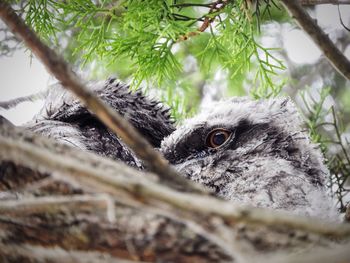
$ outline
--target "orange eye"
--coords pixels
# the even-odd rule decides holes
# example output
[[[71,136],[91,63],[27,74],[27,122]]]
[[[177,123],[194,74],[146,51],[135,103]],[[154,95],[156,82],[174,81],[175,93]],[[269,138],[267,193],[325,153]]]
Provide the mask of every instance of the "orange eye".
[[[230,137],[232,133],[233,132],[223,129],[219,129],[221,128],[211,131],[207,137],[206,143],[208,147],[213,148],[215,148],[219,147],[225,143]]]

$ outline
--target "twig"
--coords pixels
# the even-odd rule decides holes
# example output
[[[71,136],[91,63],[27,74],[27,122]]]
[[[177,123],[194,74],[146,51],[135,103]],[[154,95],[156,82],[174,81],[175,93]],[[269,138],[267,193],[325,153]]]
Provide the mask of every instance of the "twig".
[[[342,18],[342,15],[340,10],[340,6],[339,5],[337,6],[338,12],[339,20],[344,29],[345,29],[350,32],[350,28],[347,26],[345,24]]]
[[[197,3],[183,3],[179,4],[174,4],[169,7],[173,7],[180,8],[187,7],[204,7],[209,8],[214,4],[212,3],[205,4]]]
[[[349,262],[350,256],[349,243],[339,245],[334,245],[330,247],[325,247],[313,249],[310,251],[294,254],[286,255],[275,253],[271,257],[267,256],[267,257],[263,259],[259,258],[257,262],[262,263],[281,263],[279,262],[288,263],[311,263],[315,262],[319,263],[342,262]]]
[[[77,263],[87,263],[91,262],[106,263],[135,263],[135,260],[128,260],[121,258],[112,257],[108,253],[104,253],[99,251],[86,251],[70,249],[71,250],[65,250],[59,247],[45,247],[34,245],[13,245],[3,244],[0,248],[0,255],[5,257],[5,259],[10,259],[14,262],[31,262],[34,258],[35,262],[43,262],[60,263],[64,262]],[[136,261],[140,263],[145,261]]]
[[[223,9],[224,9],[227,4],[228,4],[228,0],[218,0],[216,1],[211,3],[206,6],[206,7],[210,8],[209,13],[203,16],[204,18],[202,25],[194,32],[190,32],[185,35],[181,36],[178,41],[184,41],[188,39],[188,38],[199,34],[207,29],[214,20],[217,15],[211,16],[213,13],[218,12]]]
[[[113,162],[90,153],[82,152],[64,145],[60,145],[40,136],[24,132],[22,129],[2,124],[0,131],[0,160],[10,160],[23,166],[49,174],[57,172],[65,177],[86,187],[93,189],[97,192],[103,192],[111,195],[116,198],[127,195],[131,199],[161,210],[165,210],[171,213],[175,211],[181,212],[183,217],[187,217],[200,225],[207,224],[209,219],[221,218],[225,224],[232,225],[242,222],[248,224],[275,227],[285,227],[289,229],[296,229],[327,236],[350,237],[350,226],[341,224],[330,224],[314,219],[299,217],[289,213],[257,208],[246,206],[238,206],[234,203],[218,199],[210,196],[180,192],[162,185],[136,170],[130,168],[125,165]],[[203,218],[208,219],[202,223]]]
[[[90,110],[108,127],[124,141],[146,165],[149,170],[154,172],[164,179],[164,182],[175,187],[179,187],[187,191],[205,192],[203,188],[186,179],[177,173],[159,153],[155,151],[149,143],[137,132],[133,126],[116,112],[109,107],[84,86],[83,81],[76,75],[65,61],[51,49],[40,40],[32,30],[28,28],[24,22],[6,2],[2,0],[0,2],[0,17],[8,26],[12,32],[19,35],[24,41],[27,46],[41,61],[46,67],[62,84],[66,88],[73,92],[86,106]]]
[[[0,109],[10,109],[17,106],[20,103],[29,101],[33,102],[37,100],[43,99],[45,98],[47,94],[47,90],[45,90],[37,93],[26,96],[24,96],[13,99],[6,101],[0,101]]]
[[[27,214],[48,212],[54,214],[64,213],[64,211],[72,210],[73,211],[80,209],[84,209],[86,210],[93,211],[94,215],[98,215],[110,222],[115,222],[115,214],[113,202],[111,198],[104,194],[97,196],[86,195],[66,196],[52,196],[37,198],[31,198],[20,200],[16,200],[2,201],[0,204],[0,215],[7,215],[16,216],[20,215],[23,216]]]
[[[348,0],[299,0],[300,4],[304,6],[312,6],[325,4],[340,5],[349,5],[350,3],[350,1]]]
[[[282,0],[282,2],[286,8],[293,17],[298,23],[303,30],[308,34],[323,52],[335,69],[337,69],[346,79],[350,80],[350,62],[335,45],[325,33],[309,15],[300,5],[298,1],[292,0]]]

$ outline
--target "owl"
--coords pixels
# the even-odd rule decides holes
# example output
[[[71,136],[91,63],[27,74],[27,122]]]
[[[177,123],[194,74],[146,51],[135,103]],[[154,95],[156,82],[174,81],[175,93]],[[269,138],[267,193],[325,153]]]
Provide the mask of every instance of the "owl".
[[[143,170],[143,165],[137,157],[123,142],[119,137],[112,132],[92,113],[76,98],[69,92],[58,84],[50,88],[43,107],[41,111],[35,116],[33,120],[26,124],[25,128],[65,144],[87,151],[93,152],[103,156],[122,161],[130,166]],[[150,99],[144,96],[141,91],[131,92],[128,85],[120,82],[115,78],[110,78],[104,82],[90,82],[89,87],[98,97],[129,121],[148,141],[152,146],[156,148],[160,147],[161,140],[175,130],[172,119],[170,117],[170,109],[158,101]]]
[[[329,173],[324,163],[320,149],[310,141],[306,131],[302,129],[302,121],[296,108],[290,99],[283,98],[263,100],[253,100],[241,97],[213,103],[196,116],[187,120],[175,130],[168,109],[157,101],[148,99],[139,91],[135,93],[130,92],[128,86],[111,77],[103,84],[90,84],[99,97],[131,122],[140,133],[156,148],[160,147],[160,151],[164,156],[182,175],[211,189],[217,196],[237,203],[292,212],[297,214],[329,219],[336,219],[336,210],[331,199],[327,193],[326,185]],[[43,110],[26,127],[31,130],[75,147],[125,162],[127,164],[140,169],[144,168],[141,160],[115,135],[106,127],[76,99],[60,87],[56,87],[49,93]]]
[[[331,219],[336,217],[336,211],[326,189],[326,184],[329,172],[323,162],[323,158],[320,150],[315,144],[311,143],[306,131],[302,129],[302,123],[299,113],[290,99],[283,98],[262,100],[251,100],[247,98],[233,98],[229,100],[214,103],[205,109],[198,115],[188,120],[174,132],[162,141],[161,151],[167,160],[185,177],[204,185],[209,188],[218,196],[237,203],[280,210],[290,211],[296,214]]]

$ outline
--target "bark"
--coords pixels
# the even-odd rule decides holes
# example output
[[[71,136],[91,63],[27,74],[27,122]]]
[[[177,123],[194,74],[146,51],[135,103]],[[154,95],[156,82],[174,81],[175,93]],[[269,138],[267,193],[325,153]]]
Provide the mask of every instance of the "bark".
[[[298,1],[290,0],[282,0],[283,5],[285,6],[287,10],[296,21],[299,25],[311,38],[324,54],[328,60],[333,66],[342,76],[348,80],[350,80],[350,62],[340,50],[336,46],[331,40],[325,32],[318,26],[316,21],[310,17],[310,16],[301,6]]]
[[[303,218],[280,212],[241,206],[212,197],[199,187],[184,180],[136,133],[127,122],[114,113],[84,87],[82,82],[62,59],[40,41],[24,24],[4,1],[0,1],[0,14],[12,30],[20,35],[26,43],[60,81],[82,99],[86,106],[100,118],[108,127],[119,135],[149,166],[155,174],[135,170],[123,164],[66,146],[15,127],[3,119],[0,120],[0,207],[0,258],[2,262],[109,262],[120,260],[171,262],[215,262],[219,261],[258,262],[262,256],[269,258],[278,252],[280,261],[296,252],[309,252],[313,247],[331,248],[335,242],[348,242],[350,237],[350,225],[321,222],[317,219]],[[343,249],[338,254],[348,256],[347,250]]]
[[[108,197],[98,196],[77,195],[73,197],[62,197],[58,196],[33,198],[26,200],[6,201],[1,204],[1,214],[0,219],[1,235],[0,258],[7,259],[11,252],[19,248],[19,251],[11,255],[14,261],[25,258],[35,262],[52,257],[58,262],[64,262],[60,258],[62,252],[66,252],[65,257],[72,262],[76,254],[80,254],[84,260],[88,260],[89,252],[93,252],[97,255],[101,254],[111,259],[121,259],[151,261],[159,260],[163,261],[190,262],[198,260],[206,262],[214,260],[228,258],[224,254],[220,254],[216,247],[206,243],[204,239],[197,235],[186,233],[183,225],[179,223],[171,223],[165,218],[144,214],[137,216],[139,211],[126,207],[119,206],[118,210],[114,210],[114,205]],[[201,246],[211,252],[204,256],[199,253],[197,255],[193,253],[193,246]],[[27,247],[34,248],[39,252],[29,254],[25,251]],[[44,253],[39,251],[48,250]],[[101,262],[97,260],[93,262]]]
[[[131,149],[132,149],[139,158],[144,161],[148,169],[160,175],[165,183],[184,190],[190,191],[205,192],[202,186],[196,185],[180,176],[156,150],[143,138],[131,124],[112,109],[85,87],[84,82],[77,76],[66,62],[52,49],[45,45],[31,29],[27,27],[25,23],[5,1],[0,1],[0,17],[5,22],[12,32],[22,38],[27,47],[38,57],[52,75],[61,82],[62,86],[74,93],[88,109],[92,112],[113,132]]]
[[[0,188],[3,199],[0,203],[0,258],[5,262],[16,262],[26,260],[30,262],[59,262],[62,257],[68,262],[80,257],[81,262],[107,262],[114,259],[145,261],[188,262],[238,261],[249,262],[258,261],[258,255],[268,256],[272,253],[279,252],[284,257],[295,251],[307,251],[315,246],[330,247],[336,241],[346,242],[350,236],[350,226],[340,224],[329,224],[274,211],[241,206],[205,195],[181,192],[163,185],[156,175],[137,171],[122,164],[88,153],[77,150],[15,127],[2,119],[0,127]]]

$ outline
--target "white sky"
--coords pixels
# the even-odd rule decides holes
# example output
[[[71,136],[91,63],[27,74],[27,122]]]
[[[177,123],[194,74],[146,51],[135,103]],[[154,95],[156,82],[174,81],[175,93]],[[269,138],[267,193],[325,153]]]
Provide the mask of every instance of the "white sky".
[[[16,98],[22,96],[30,95],[45,89],[48,84],[49,76],[42,64],[35,58],[31,59],[29,53],[22,50],[17,52],[11,57],[0,57],[0,101],[4,101]],[[38,101],[34,102],[25,102],[10,110],[0,110],[0,114],[12,122],[17,125],[22,124],[30,119],[39,111],[43,104],[43,101]]]
[[[296,63],[315,63],[322,53],[319,49],[313,42],[306,33],[296,27],[295,28],[289,29],[283,33],[285,48],[291,60]],[[318,24],[324,29],[326,33],[330,33],[335,30],[342,29],[342,26],[339,18],[338,7],[335,5],[319,5],[316,9],[316,16]],[[350,6],[344,5],[340,7],[340,11],[343,22],[349,27],[350,17]],[[348,48],[346,51],[346,55],[350,58],[350,51]],[[332,38],[332,34],[329,34],[330,38]]]
[[[285,46],[284,47],[287,53],[289,58],[295,63],[315,63],[319,58],[322,53],[319,49],[314,43],[302,30],[297,29],[293,29],[289,31],[284,33],[283,41]]]
[[[31,60],[28,52],[22,50],[17,52],[11,57],[0,57],[0,101],[4,101],[18,97],[33,94],[45,89],[48,85],[50,77],[43,66],[34,58]],[[314,63],[319,57],[322,54],[305,33],[295,27],[288,29],[283,32],[283,36],[286,50],[291,60],[296,63]],[[0,114],[7,118],[15,124],[19,125],[31,119],[40,109],[43,103],[42,101],[22,103],[16,107],[10,110],[0,110]],[[318,21],[321,26],[326,28],[327,33],[335,29],[341,28],[338,13],[337,6],[333,5],[319,5],[316,11]],[[341,12],[344,23],[349,26],[350,18],[350,6],[341,6]],[[346,54],[350,59],[350,47],[346,50]]]

